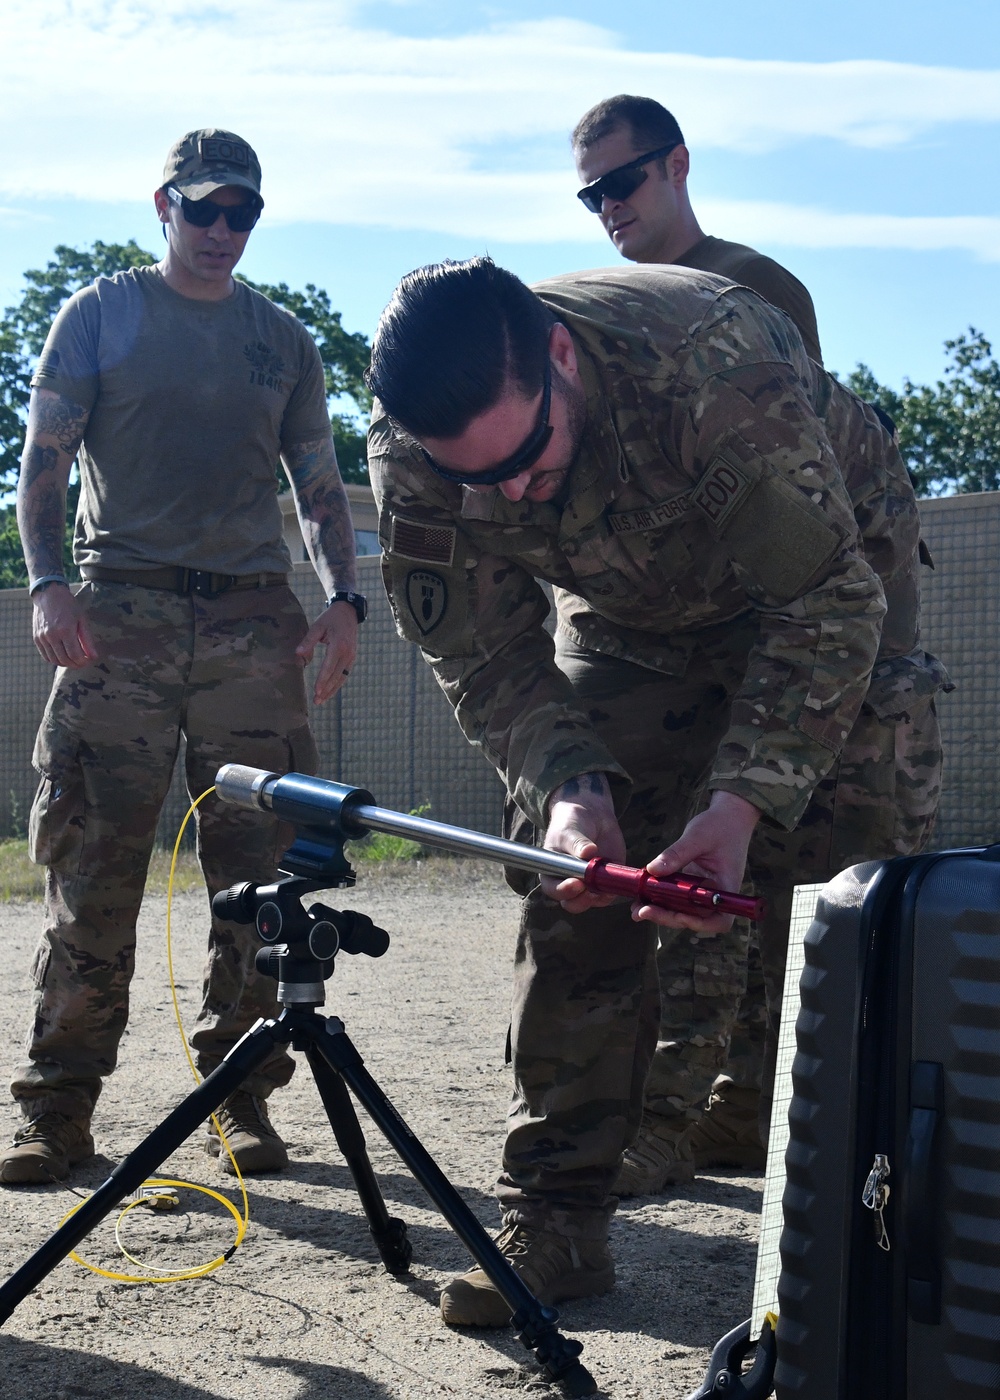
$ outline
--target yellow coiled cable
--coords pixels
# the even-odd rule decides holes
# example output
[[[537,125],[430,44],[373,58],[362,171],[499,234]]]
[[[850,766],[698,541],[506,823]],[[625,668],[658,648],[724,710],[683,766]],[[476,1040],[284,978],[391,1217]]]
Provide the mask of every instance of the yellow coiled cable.
[[[249,1222],[249,1202],[243,1178],[218,1119],[213,1113],[212,1122],[233,1167],[242,1195],[242,1215],[234,1203],[219,1192],[202,1185],[172,1179],[149,1178],[139,1190],[143,1193],[122,1209],[116,1224],[115,1238],[121,1253],[133,1264],[148,1271],[150,1267],[130,1254],[120,1236],[127,1215],[138,1206],[153,1204],[159,1199],[170,1201],[168,1193],[176,1189],[188,1189],[205,1194],[223,1205],[236,1221],[236,1236],[232,1245],[215,1259],[194,1268],[148,1272],[141,1276],[124,1274],[104,1269],[88,1261],[74,1250],[69,1257],[88,1270],[110,1280],[136,1284],[156,1283],[165,1284],[203,1277],[215,1271],[231,1259],[244,1240]],[[173,969],[171,926],[172,903],[176,867],[182,839],[188,822],[201,802],[216,790],[213,786],[200,795],[190,806],[180,827],[173,850],[168,882],[166,925],[166,945],[168,974],[175,1015],[185,1054],[196,1083],[202,1083],[184,1032]],[[85,1202],[80,1200],[63,1218],[60,1225],[73,1216]]]

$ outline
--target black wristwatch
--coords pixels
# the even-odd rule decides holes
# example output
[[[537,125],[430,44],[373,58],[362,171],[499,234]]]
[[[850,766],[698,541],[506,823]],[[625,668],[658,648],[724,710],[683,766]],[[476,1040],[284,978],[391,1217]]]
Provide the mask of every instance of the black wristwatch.
[[[345,602],[351,605],[356,612],[359,624],[364,622],[367,616],[368,608],[367,599],[365,595],[351,591],[337,590],[327,600],[327,606],[340,602]]]

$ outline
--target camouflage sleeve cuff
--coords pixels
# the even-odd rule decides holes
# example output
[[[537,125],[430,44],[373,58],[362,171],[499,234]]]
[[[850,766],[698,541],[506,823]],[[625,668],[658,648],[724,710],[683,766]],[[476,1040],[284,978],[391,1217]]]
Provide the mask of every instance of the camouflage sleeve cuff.
[[[608,777],[616,812],[619,817],[627,806],[631,795],[632,785],[628,772],[596,741],[591,747],[591,752],[584,754],[576,746],[573,753],[561,757],[557,755],[546,766],[544,772],[533,779],[522,773],[511,791],[514,800],[541,832],[548,826],[548,805],[553,792],[568,780],[592,772],[602,772]]]
[[[780,782],[769,783],[746,777],[712,777],[708,784],[709,791],[725,791],[740,796],[785,830],[791,831],[798,825],[811,799],[816,784],[833,763],[835,755],[827,751],[821,772],[815,773],[815,782],[800,772],[795,776],[795,784]],[[809,765],[805,765],[808,772],[815,772]]]

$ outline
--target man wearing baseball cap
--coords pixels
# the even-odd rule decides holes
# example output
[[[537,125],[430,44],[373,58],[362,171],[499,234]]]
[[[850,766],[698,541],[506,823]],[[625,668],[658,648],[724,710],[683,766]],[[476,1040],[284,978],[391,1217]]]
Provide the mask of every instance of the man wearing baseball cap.
[[[94,1151],[90,1116],[126,1025],[139,908],[158,819],[183,734],[188,790],[195,797],[209,788],[222,761],[313,772],[317,754],[308,725],[303,669],[319,645],[326,651],[313,687],[317,704],[337,693],[352,667],[365,601],[354,590],[354,541],[349,508],[335,461],[321,359],[302,323],[232,276],[263,207],[260,165],[250,145],[232,132],[211,128],[188,132],[170,151],[154,203],[168,243],[161,263],[101,278],[66,301],[51,329],[35,373],[18,495],[18,519],[30,580],[35,644],[57,672],[33,752],[40,783],[30,818],[31,856],[46,867],[46,926],[33,963],[33,1009],[26,1055],[11,1084],[24,1118],[0,1164],[3,1184],[60,1180]],[[202,1073],[210,1071],[258,1017],[274,1012],[274,984],[255,974],[250,931],[212,917],[202,1009],[191,1037]],[[290,830],[222,806],[212,795],[198,809],[198,851],[210,896],[236,881],[268,879]],[[265,1098],[292,1073],[292,1060],[280,1050],[226,1102],[219,1119],[242,1172],[281,1169],[287,1150],[269,1120]],[[310,627],[287,581],[292,561],[283,542],[275,469],[279,457],[291,484],[307,547],[329,601]],[[75,595],[62,573],[66,487],[75,458],[82,478],[72,554],[85,583]],[[206,1147],[218,1155],[221,1140],[211,1131]]]

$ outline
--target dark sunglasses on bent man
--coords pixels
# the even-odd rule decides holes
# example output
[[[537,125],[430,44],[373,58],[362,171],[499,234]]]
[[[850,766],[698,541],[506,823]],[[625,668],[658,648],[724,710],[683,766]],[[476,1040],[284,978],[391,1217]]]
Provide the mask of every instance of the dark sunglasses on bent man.
[[[625,200],[646,181],[649,172],[643,167],[651,161],[665,157],[681,142],[675,141],[668,145],[645,154],[610,171],[578,192],[577,196],[590,211],[600,214],[604,197],[618,201]]]
[[[189,199],[172,186],[167,187],[168,198],[180,206],[185,222],[200,228],[210,228],[222,213],[230,232],[250,232],[259,220],[263,205],[258,199],[252,198],[243,203],[233,206],[225,206],[215,203],[209,198],[198,200]]]
[[[543,453],[551,438],[554,429],[548,422],[551,403],[551,361],[546,355],[542,399],[540,407],[538,424],[518,449],[495,467],[477,473],[462,473],[443,466],[421,445],[420,451],[425,462],[439,477],[454,483],[473,486],[494,485],[513,478],[530,468]]]

